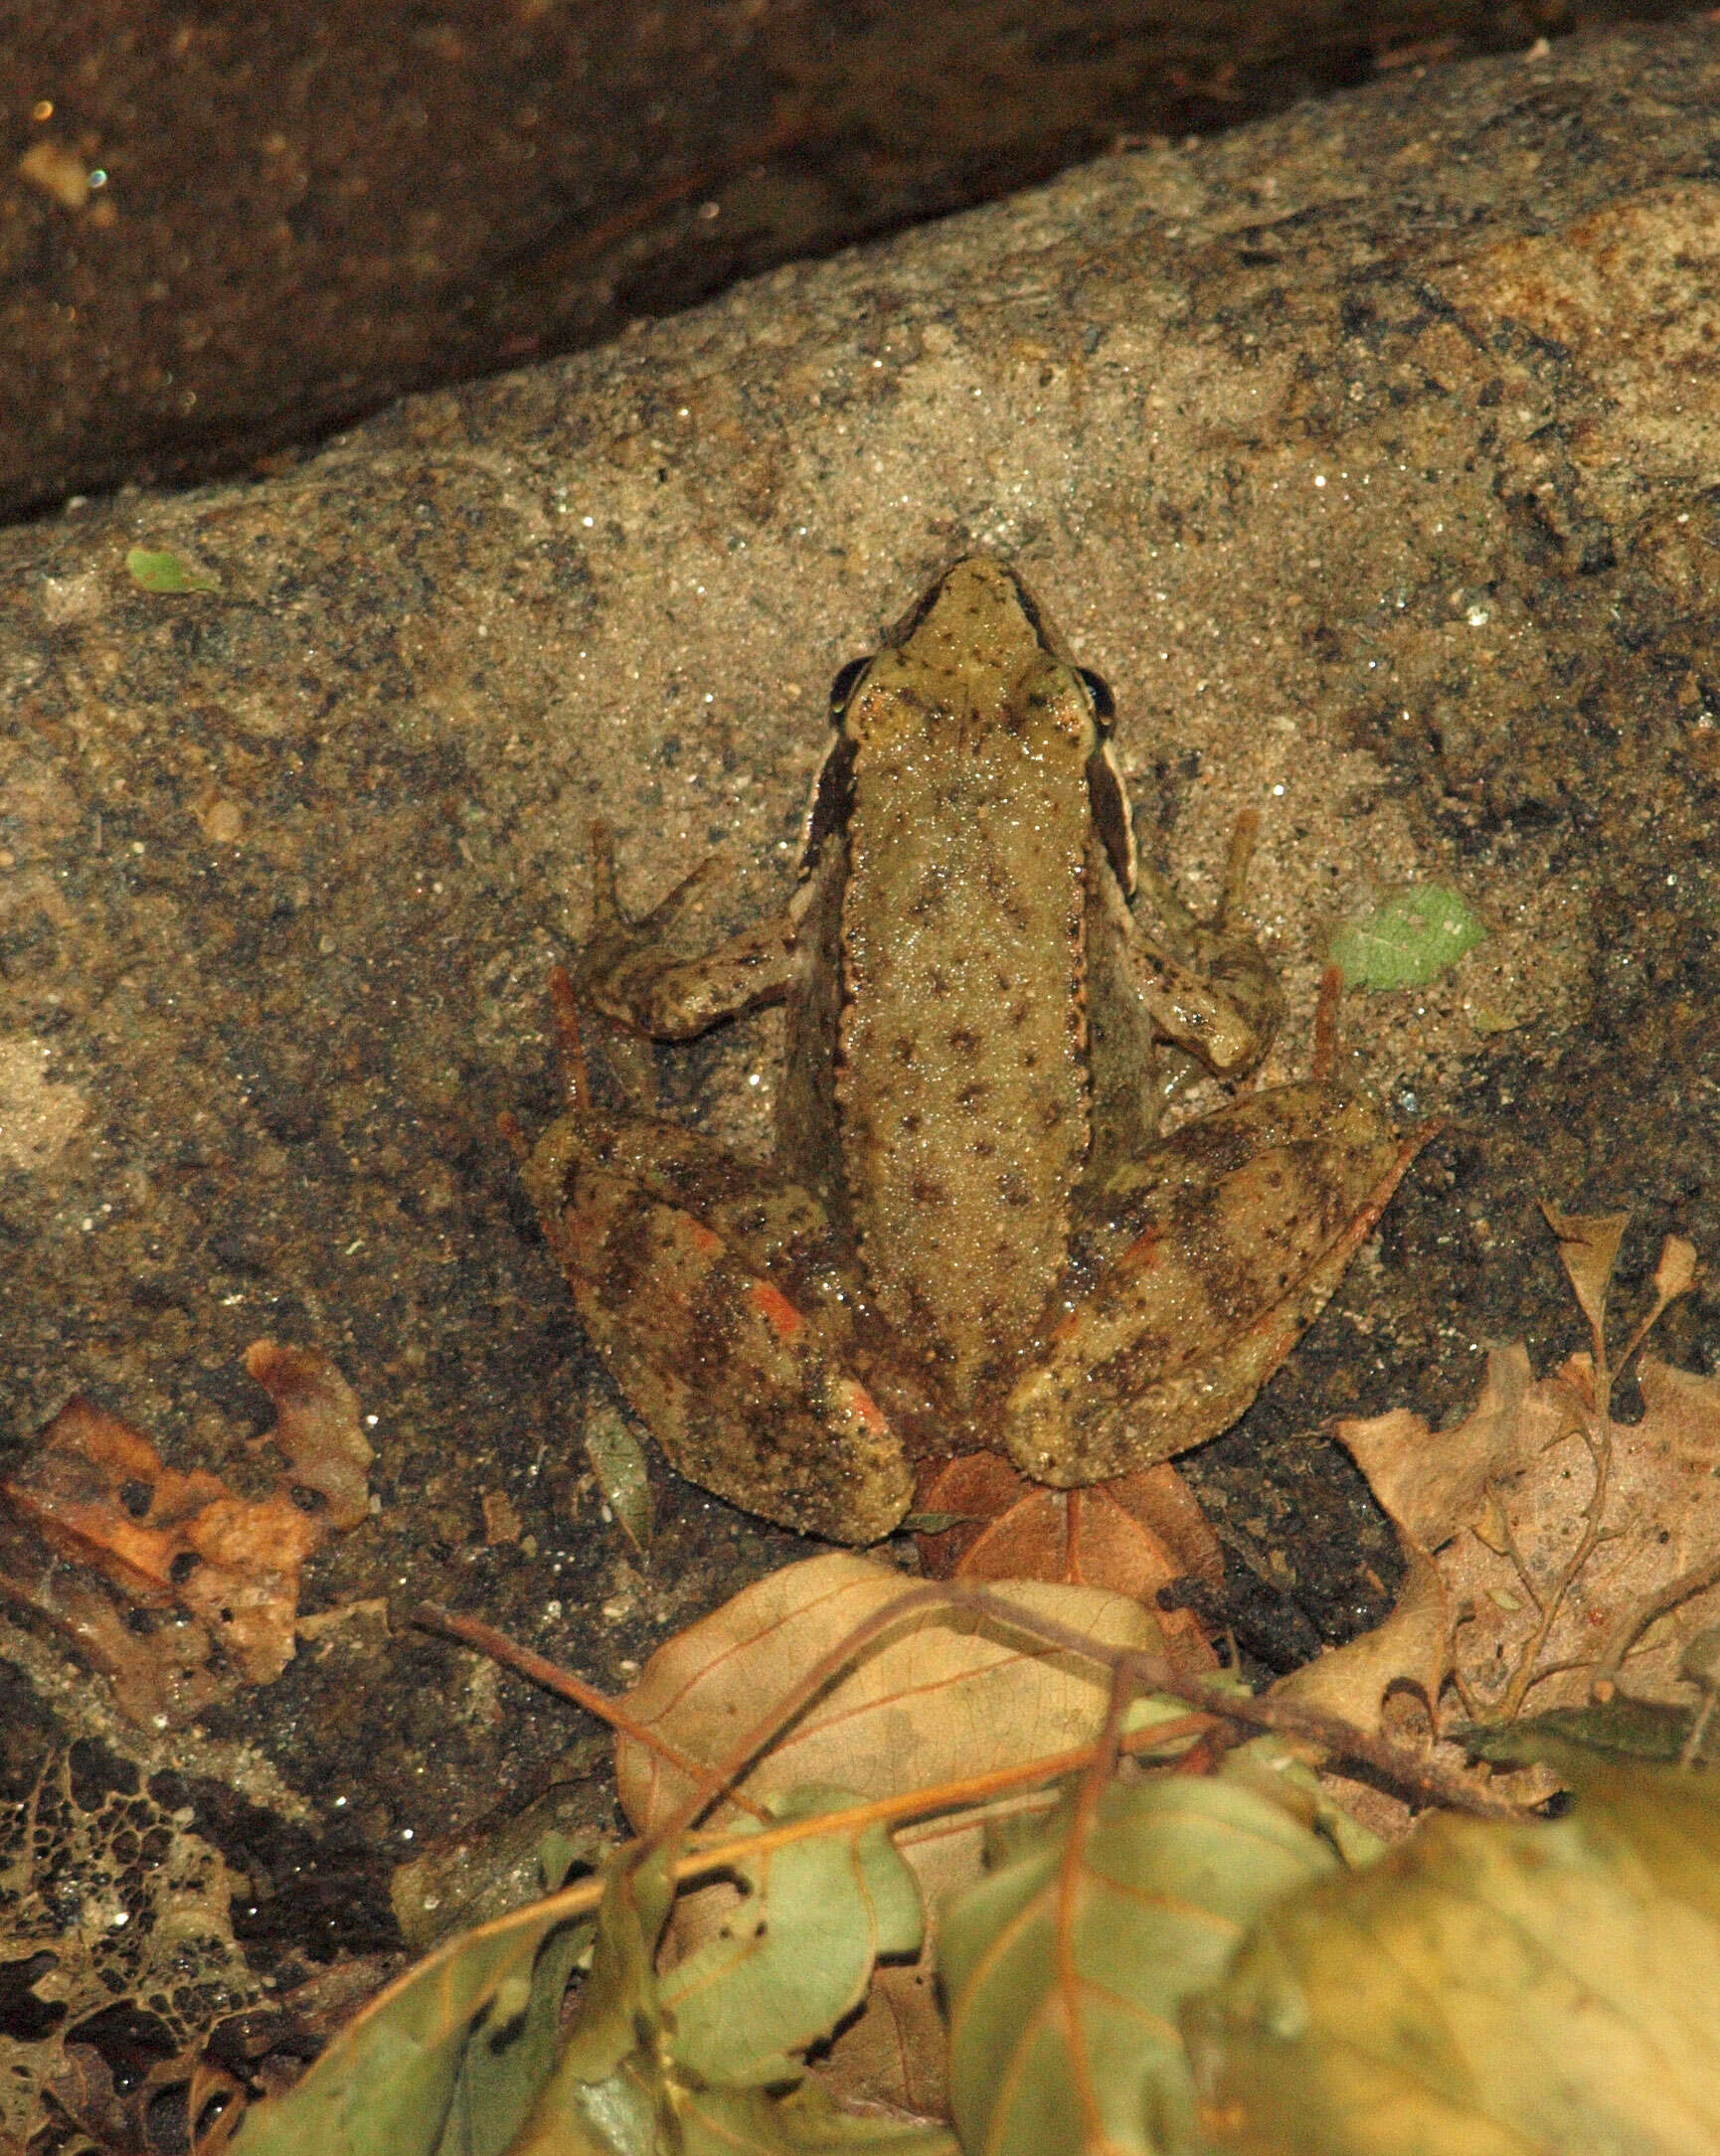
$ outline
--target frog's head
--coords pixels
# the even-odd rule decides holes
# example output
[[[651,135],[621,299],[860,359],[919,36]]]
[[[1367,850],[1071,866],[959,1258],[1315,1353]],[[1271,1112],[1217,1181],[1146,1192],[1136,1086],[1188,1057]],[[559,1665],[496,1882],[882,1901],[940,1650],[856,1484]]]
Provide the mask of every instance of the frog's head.
[[[997,557],[980,554],[959,558],[930,587],[874,653],[850,662],[837,674],[830,697],[835,739],[813,788],[803,859],[814,863],[826,836],[847,824],[858,765],[863,757],[912,752],[916,741],[954,734],[977,753],[1005,746],[1047,771],[1062,768],[1087,785],[1095,821],[1124,892],[1134,889],[1134,849],[1122,783],[1109,745],[1115,703],[1103,677],[1076,662],[1050,617],[1012,565]]]

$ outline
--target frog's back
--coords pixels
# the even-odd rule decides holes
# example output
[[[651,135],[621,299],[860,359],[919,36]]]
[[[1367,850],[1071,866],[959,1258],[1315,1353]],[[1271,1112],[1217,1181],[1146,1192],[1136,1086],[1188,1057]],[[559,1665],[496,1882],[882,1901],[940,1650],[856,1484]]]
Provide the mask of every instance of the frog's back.
[[[1064,1266],[1070,1196],[1087,1155],[1088,1121],[1082,959],[1088,761],[1096,746],[1092,707],[1072,670],[1051,649],[1032,603],[1002,565],[976,559],[951,570],[900,643],[877,658],[848,709],[854,755],[847,886],[841,914],[843,996],[836,1091],[842,1169],[863,1268],[879,1307],[905,1337],[922,1342],[963,1404],[1026,1345]]]

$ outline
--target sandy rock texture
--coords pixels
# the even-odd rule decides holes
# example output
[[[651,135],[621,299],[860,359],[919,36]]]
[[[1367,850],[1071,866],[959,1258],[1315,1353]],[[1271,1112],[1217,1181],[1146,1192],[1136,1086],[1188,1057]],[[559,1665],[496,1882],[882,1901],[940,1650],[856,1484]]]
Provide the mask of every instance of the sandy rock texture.
[[[402,394],[609,339],[633,318],[678,312],[748,275],[1001,195],[1103,151],[1118,137],[1214,132],[1421,58],[1467,58],[1679,8],[1678,0],[949,0],[929,11],[917,0],[564,0],[260,1],[167,19],[140,0],[69,0],[0,12],[0,516],[133,481],[183,484],[275,464]]]
[[[1712,830],[1720,775],[1720,185],[1712,171],[1720,29],[1705,24],[1400,80],[1192,149],[1112,156],[1033,193],[819,267],[780,270],[707,309],[567,362],[405,404],[276,482],[99,503],[0,537],[0,1175],[7,1444],[20,1448],[75,1387],[148,1427],[172,1460],[266,1484],[249,1440],[267,1418],[240,1356],[264,1334],[327,1351],[373,1416],[375,1515],[312,1563],[308,1605],[361,1613],[320,1629],[278,1683],[153,1743],[179,1764],[242,1739],[278,1785],[335,1798],[374,1858],[538,1786],[573,1723],[401,1628],[420,1594],[476,1607],[602,1682],[617,1683],[660,1636],[788,1544],[663,1478],[663,1541],[640,1563],[605,1524],[577,1439],[586,1373],[578,1329],[521,1202],[497,1111],[541,1120],[555,1098],[544,978],[586,922],[590,819],[616,826],[626,893],[643,904],[720,843],[737,865],[712,926],[753,918],[783,896],[830,677],[960,551],[1008,553],[1118,697],[1121,751],[1188,894],[1208,900],[1237,809],[1263,816],[1256,905],[1295,1012],[1274,1070],[1302,1069],[1325,937],[1368,890],[1433,877],[1460,887],[1493,932],[1437,988],[1347,1002],[1345,1043],[1398,1112],[1453,1118],[1326,1320],[1201,1476],[1289,1650],[1357,1622],[1390,1549],[1313,1433],[1334,1410],[1462,1405],[1489,1333],[1572,1337],[1535,1197],[1638,1204],[1625,1289],[1673,1224],[1715,1254]],[[743,1144],[764,1143],[774,1033],[765,1020],[663,1064],[664,1099]],[[19,1673],[73,1726],[104,1710],[51,1641],[8,1620]],[[151,592],[126,568],[132,547],[175,551],[211,587]],[[1715,1307],[1698,1296],[1668,1345],[1696,1362],[1716,1343]]]

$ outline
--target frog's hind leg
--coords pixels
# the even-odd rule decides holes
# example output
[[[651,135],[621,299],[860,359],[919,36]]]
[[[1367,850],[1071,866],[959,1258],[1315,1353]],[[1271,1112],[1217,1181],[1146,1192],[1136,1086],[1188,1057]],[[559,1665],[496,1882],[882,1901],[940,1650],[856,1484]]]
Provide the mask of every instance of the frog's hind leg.
[[[892,1531],[911,1502],[912,1476],[891,1419],[856,1371],[839,1254],[823,1211],[811,1195],[675,1123],[638,1113],[608,1113],[592,1101],[574,982],[557,967],[551,992],[567,1109],[530,1148],[514,1117],[502,1119],[549,1245],[564,1271],[589,1340],[624,1396],[687,1479],[782,1526],[846,1543],[871,1543]]]
[[[1003,1407],[1003,1430],[1010,1455],[1026,1474],[1059,1487],[1089,1483],[1171,1457],[1218,1434],[1237,1420],[1323,1307],[1435,1125],[1398,1141],[1380,1111],[1360,1095],[1307,1081],[1246,1096],[1183,1128],[1113,1178],[1104,1196],[1106,1233],[1117,1240],[1086,1292],[1051,1328],[1042,1360],[1018,1380]]]

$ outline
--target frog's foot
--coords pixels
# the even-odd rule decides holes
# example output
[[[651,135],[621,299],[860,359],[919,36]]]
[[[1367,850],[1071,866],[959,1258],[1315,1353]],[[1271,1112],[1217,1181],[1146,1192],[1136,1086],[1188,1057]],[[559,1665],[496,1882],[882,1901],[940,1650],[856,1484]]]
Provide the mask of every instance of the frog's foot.
[[[1112,1183],[1116,1215],[1135,1233],[1100,1273],[1092,1291],[1052,1331],[1047,1356],[1016,1383],[1002,1410],[1006,1448],[1025,1475],[1060,1488],[1085,1484],[1168,1458],[1212,1438],[1237,1420],[1323,1307],[1432,1129],[1398,1143],[1379,1110],[1360,1096],[1306,1083],[1254,1094],[1187,1126],[1152,1150],[1133,1192]]]
[[[699,958],[672,957],[664,944],[687,916],[702,911],[705,891],[720,866],[720,857],[712,856],[687,875],[646,914],[635,919],[624,912],[619,902],[612,834],[601,821],[592,826],[593,921],[574,976],[578,996],[612,1020],[657,1040],[691,1039],[719,1021],[781,998],[786,990],[790,968],[789,934],[781,918],[763,924]]]
[[[820,1271],[802,1255],[823,1227],[815,1202],[671,1123],[595,1114],[563,1117],[541,1137],[522,1174],[567,1278],[588,1337],[624,1395],[683,1476],[746,1510],[797,1531],[851,1544],[869,1544],[891,1533],[908,1509],[913,1481],[901,1439],[848,1358],[847,1305],[838,1295],[819,1296]]]

